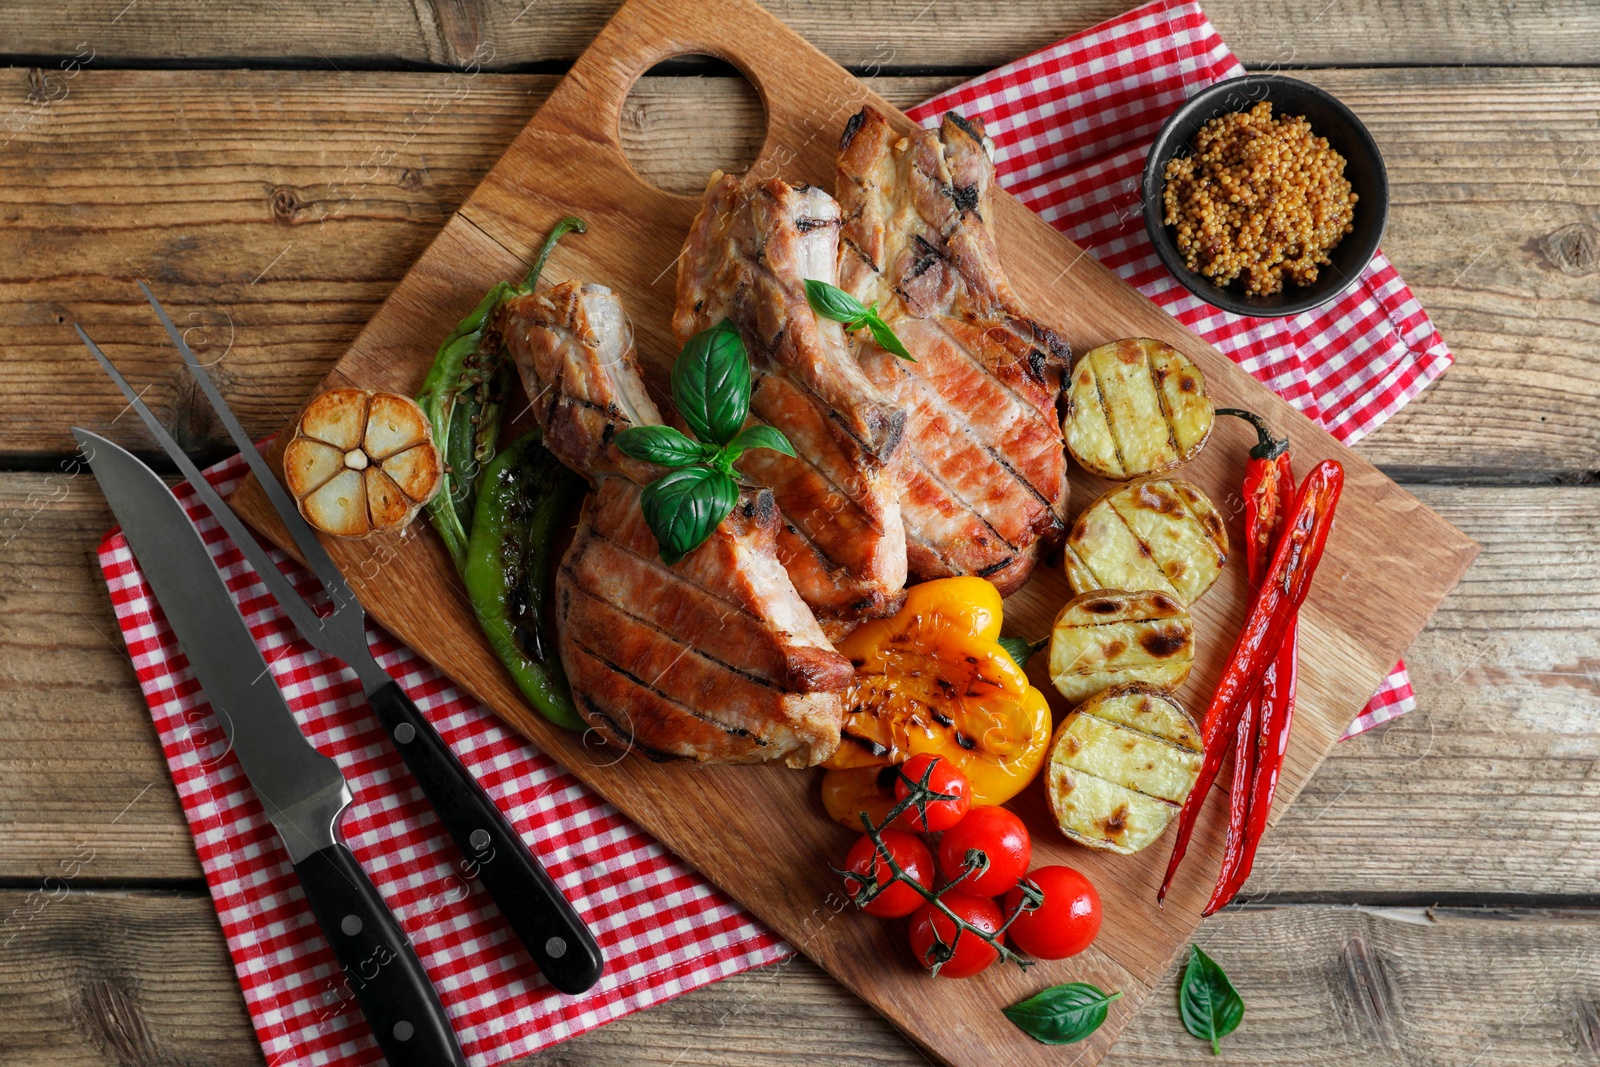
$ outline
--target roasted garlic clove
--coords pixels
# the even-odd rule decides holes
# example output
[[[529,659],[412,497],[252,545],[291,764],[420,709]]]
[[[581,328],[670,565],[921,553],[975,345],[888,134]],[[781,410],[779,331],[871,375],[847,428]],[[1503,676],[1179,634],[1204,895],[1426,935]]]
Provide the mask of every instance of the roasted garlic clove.
[[[399,395],[349,388],[326,390],[307,403],[284,454],[284,479],[304,518],[318,530],[341,537],[364,537],[373,532],[398,530],[406,526],[439,489],[443,467],[426,418],[413,400]]]

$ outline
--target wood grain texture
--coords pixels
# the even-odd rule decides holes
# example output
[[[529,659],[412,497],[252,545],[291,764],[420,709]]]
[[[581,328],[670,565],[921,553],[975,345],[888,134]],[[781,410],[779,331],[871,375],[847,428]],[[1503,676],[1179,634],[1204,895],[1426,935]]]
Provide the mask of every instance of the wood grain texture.
[[[50,473],[0,475],[0,645],[0,841],[0,879],[57,877],[77,842],[87,842],[96,855],[80,876],[92,883],[118,879],[198,878],[201,870],[95,559],[95,548],[114,521],[90,474]]]
[[[432,74],[88,71],[68,84],[68,95],[36,111],[0,155],[0,215],[20,255],[0,259],[0,392],[12,399],[0,457],[57,457],[70,451],[72,420],[150,449],[141,427],[115,423],[124,401],[84,354],[68,323],[80,320],[149,391],[146,399],[196,455],[220,455],[226,438],[196,398],[131,282],[147,277],[211,359],[222,388],[252,434],[269,434],[339,355],[548,93],[554,77]],[[1585,274],[1582,236],[1600,222],[1600,71],[1427,69],[1317,71],[1306,75],[1356,106],[1383,146],[1395,194],[1385,248],[1433,316],[1458,359],[1450,372],[1360,446],[1363,455],[1386,469],[1456,480],[1567,482],[1600,470],[1600,369],[1589,355],[1600,332],[1600,268]],[[693,188],[710,166],[748,158],[761,141],[762,122],[745,83],[732,78],[645,78],[630,96],[620,125],[624,147],[637,169],[667,189]],[[952,78],[881,78],[870,84],[892,102],[907,107],[949,85]],[[0,112],[26,106],[31,87],[25,71],[0,72]],[[707,127],[720,132],[721,151],[700,144]],[[1536,135],[1529,132],[1528,111],[1542,116]],[[64,393],[75,397],[70,414],[55,400]]]
[[[600,280],[618,290],[630,312],[646,369],[662,376],[670,366],[671,269],[699,201],[648,185],[625,162],[616,125],[633,80],[667,56],[689,51],[716,54],[746,71],[760,93],[769,120],[766,142],[752,172],[831,186],[837,132],[860,105],[893,108],[752,3],[689,10],[662,0],[632,0],[605,28],[385,303],[325,382],[414,393],[440,339],[497,278],[517,275],[555,219],[576,212],[591,224],[587,235],[556,250],[548,276]],[[895,958],[882,925],[829,904],[823,862],[840,847],[841,830],[815,819],[812,777],[760,768],[687,768],[627,759],[600,766],[593,750],[537,718],[511,690],[462,603],[453,571],[432,537],[328,546],[345,573],[367,575],[357,592],[375,619],[448,673],[946,1063],[975,1063],[1001,1048],[1015,1063],[1046,1062],[1046,1052],[993,1014],[952,1029],[947,1021],[976,1003],[997,1007],[1019,999],[1062,965],[991,972],[960,985],[928,985]],[[1320,594],[1301,611],[1303,660],[1297,730],[1279,789],[1283,809],[1476,553],[1471,542],[1068,242],[1022,205],[1000,193],[991,217],[1020,299],[1078,350],[1121,336],[1149,336],[1173,342],[1200,364],[1217,400],[1262,411],[1290,433],[1303,464],[1337,455],[1347,470],[1341,535],[1329,545]],[[1221,838],[1214,804],[1163,911],[1152,902],[1165,862],[1158,847],[1132,858],[1084,856],[1042,831],[1050,824],[1036,789],[1018,806],[1036,827],[1035,860],[1073,862],[1095,878],[1106,907],[1107,926],[1095,946],[1073,962],[1071,973],[1124,992],[1105,1027],[1072,1051],[1072,1062],[1096,1063],[1194,929]],[[1045,570],[1007,605],[1013,630],[1040,633],[1068,594],[1060,570]],[[1194,612],[1203,633],[1236,633],[1249,599],[1237,567]],[[1242,456],[1213,447],[1183,473],[1220,501],[1239,485]],[[1187,699],[1203,702],[1228,655],[1220,639],[1202,647]],[[281,543],[286,540],[255,486],[234,497],[246,516]],[[1081,475],[1073,491],[1079,507],[1101,490]]]
[[[1223,1045],[1225,1063],[1295,1067],[1455,1067],[1476,1062],[1518,1067],[1567,1067],[1599,1063],[1600,930],[1590,912],[1286,908],[1226,912],[1204,927],[1199,944],[1225,966],[1248,1004],[1243,1024]],[[262,1064],[209,901],[202,893],[90,892],[69,886],[30,898],[24,891],[0,892],[0,915],[25,914],[0,941],[0,1047],[6,1063],[39,1067],[162,1067],[183,1064],[235,1067]],[[802,957],[736,976],[611,1024],[518,1062],[520,1067],[658,1067],[731,1063],[759,1067],[804,1061],[849,1067],[926,1064],[925,1058],[881,1018]],[[1185,1033],[1175,1011],[1175,974],[1167,974],[1150,1006],[1138,1015],[1104,1063],[1113,1067],[1186,1067],[1209,1057],[1209,1050]],[[1473,980],[1463,981],[1462,960],[1473,960]]]
[[[1600,491],[1584,489],[1438,490],[1420,494],[1448,519],[1464,525],[1487,551],[1407,655],[1420,708],[1385,729],[1337,746],[1333,769],[1319,775],[1279,827],[1250,892],[1339,882],[1363,899],[1462,900],[1545,892],[1594,898],[1600,846],[1593,817],[1600,795],[1594,772],[1600,751],[1595,725],[1600,702],[1600,554],[1593,537],[1600,524]],[[1405,871],[1430,872],[1405,889]],[[1412,835],[1408,825],[1433,829]]]
[[[197,454],[216,455],[223,438],[191,397],[131,285],[141,275],[189,314],[190,340],[223,352],[224,389],[255,432],[268,433],[342,351],[548,92],[554,76],[482,74],[465,83],[446,74],[351,71],[467,60],[485,40],[499,46],[490,69],[575,56],[616,3],[494,1],[353,7],[331,20],[303,0],[253,6],[200,3],[55,5],[17,0],[0,27],[0,53],[38,55],[44,71],[0,70],[0,231],[19,254],[0,258],[0,392],[9,402],[0,465],[55,463],[73,418],[128,435],[116,393],[90,371],[65,322],[77,316],[152,386],[149,397]],[[1596,226],[1600,224],[1600,75],[1593,69],[1504,69],[1503,64],[1598,62],[1593,8],[1577,1],[1487,7],[1475,0],[1207,1],[1206,9],[1229,44],[1251,65],[1486,62],[1497,67],[1311,71],[1305,75],[1351,102],[1380,139],[1396,193],[1385,246],[1458,355],[1456,368],[1359,449],[1383,467],[1447,481],[1567,482],[1600,471]],[[94,491],[65,494],[43,474],[0,474],[0,880],[56,877],[82,842],[97,850],[72,892],[0,951],[0,1062],[34,1065],[260,1064],[176,802],[91,557],[109,517]],[[1364,901],[1594,895],[1600,855],[1592,833],[1595,683],[1600,655],[1600,570],[1590,547],[1600,512],[1593,490],[1418,489],[1418,496],[1487,548],[1409,654],[1422,707],[1391,727],[1337,747],[1267,839],[1250,894]],[[1297,925],[1258,918],[1313,911],[1227,913],[1200,932],[1245,989],[1251,1012],[1224,1060],[1268,1064],[1600,1064],[1593,914],[1498,913],[1390,936],[1392,919],[1324,908]],[[703,989],[535,1057],[542,1065],[924,1063],[882,1019],[803,959]],[[867,6],[792,0],[771,7],[847,64],[992,66],[1125,7],[1061,2],[953,6],[920,0]],[[760,138],[750,99],[728,78],[647,78],[631,98],[620,130],[636,167],[666,188],[692,188],[711,159],[688,157],[707,124],[729,135],[730,158]],[[1107,1063],[1192,1064],[1204,1052],[1178,1028],[1162,995],[1128,1027]],[[116,63],[313,64],[322,72],[112,70]],[[875,91],[906,107],[959,78],[874,78]],[[136,879],[188,885],[187,893],[81,894],[81,887]],[[60,59],[95,48],[97,58],[79,78],[46,77]],[[0,917],[26,900],[0,894]],[[1460,980],[1467,959],[1483,981]]]
[[[1418,488],[1422,500],[1484,546],[1484,553],[1413,645],[1409,661],[1421,704],[1417,712],[1376,732],[1338,745],[1267,838],[1248,896],[1345,901],[1503,899],[1512,895],[1589,897],[1600,880],[1600,843],[1587,831],[1600,795],[1591,771],[1600,751],[1591,729],[1595,664],[1600,663],[1600,562],[1587,538],[1600,524],[1600,493],[1588,488],[1460,489]],[[0,585],[0,684],[9,713],[0,717],[0,878],[41,879],[58,871],[64,843],[87,831],[98,857],[84,877],[94,882],[199,879],[199,867],[92,554],[113,519],[91,483],[38,474],[0,474],[0,571],[14,579]],[[1466,816],[1493,804],[1492,825]],[[1402,840],[1406,850],[1373,848],[1373,842]],[[1485,833],[1504,847],[1484,849]]]
[[[128,5],[127,0],[95,0],[66,7],[43,0],[15,0],[0,39],[0,55],[65,57],[91,47],[100,63],[182,65],[298,64],[318,69],[405,65],[464,66],[477,60],[491,70],[570,60],[579,54],[619,5],[615,0],[438,0],[332,8],[307,0],[276,0],[271,4],[217,7],[200,0]],[[1237,55],[1251,65],[1536,64],[1596,62],[1600,16],[1582,0],[1556,0],[1536,6],[1487,5],[1469,0],[1412,0],[1403,4],[1371,0],[1211,0],[1204,8]],[[954,67],[972,70],[992,68],[1128,10],[1130,0],[1042,0],[1028,4],[931,0],[767,0],[768,9],[838,62],[854,69]]]
[[[63,875],[34,891],[0,891],[0,1003],[0,1060],[9,1065],[124,1067],[206,1064],[215,1067],[259,1067],[263,1062],[209,897],[202,893],[96,892]],[[93,848],[86,835],[75,840],[72,849]]]

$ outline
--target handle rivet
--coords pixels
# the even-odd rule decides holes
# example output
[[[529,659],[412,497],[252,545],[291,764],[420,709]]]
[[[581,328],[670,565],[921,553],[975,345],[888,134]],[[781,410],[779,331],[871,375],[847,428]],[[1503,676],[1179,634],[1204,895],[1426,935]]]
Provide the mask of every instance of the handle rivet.
[[[489,846],[491,838],[488,831],[480,828],[472,832],[469,838],[469,842],[474,850],[481,851]]]
[[[394,732],[394,737],[397,742],[401,744],[406,744],[414,740],[416,733],[414,726],[409,723],[401,723],[396,728]]]
[[[567,952],[567,944],[564,939],[558,936],[552,936],[545,944],[545,948],[547,955],[553,959],[559,959]]]
[[[409,1041],[415,1033],[414,1028],[412,1024],[403,1020],[395,1024],[392,1031],[393,1035],[397,1040],[402,1042]]]
[[[341,930],[345,935],[353,937],[360,933],[363,928],[363,923],[360,917],[353,914],[348,914],[341,921]]]

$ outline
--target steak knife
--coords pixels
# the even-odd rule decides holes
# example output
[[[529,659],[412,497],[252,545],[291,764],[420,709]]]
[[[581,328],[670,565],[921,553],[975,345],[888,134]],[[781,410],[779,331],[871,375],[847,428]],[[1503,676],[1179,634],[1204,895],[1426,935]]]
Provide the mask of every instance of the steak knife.
[[[163,481],[142,462],[108,440],[75,427],[74,434],[241,765],[284,844],[319,925],[331,945],[362,1012],[391,1067],[467,1067],[442,1002],[408,940],[344,841],[338,825],[353,795],[334,761],[314,748],[301,732],[197,531]]]
[[[258,574],[301,635],[316,648],[340,660],[356,673],[369,703],[441,821],[471,865],[474,872],[550,984],[562,993],[579,994],[594,986],[604,971],[604,958],[596,939],[551,877],[478,782],[470,774],[403,689],[375,660],[366,643],[363,608],[315,534],[215,387],[205,369],[147,286],[140,282],[141,289],[211,405],[246,460],[334,610],[322,618],[303,599],[230,507],[220,497],[99,347],[75,324],[81,339]]]

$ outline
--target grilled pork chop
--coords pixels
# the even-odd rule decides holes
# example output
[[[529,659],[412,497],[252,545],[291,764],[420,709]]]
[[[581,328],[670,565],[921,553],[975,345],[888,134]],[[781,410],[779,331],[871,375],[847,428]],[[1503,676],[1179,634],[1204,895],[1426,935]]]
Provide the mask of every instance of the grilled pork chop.
[[[965,574],[987,577],[1006,594],[1025,582],[1045,546],[1062,536],[1067,498],[1066,463],[1056,404],[1070,355],[1065,342],[1022,310],[1005,276],[987,221],[995,173],[981,125],[949,112],[937,133],[919,130],[903,137],[869,106],[847,122],[837,166],[837,196],[843,210],[839,285],[867,305],[875,303],[917,362],[903,361],[877,347],[863,330],[853,340],[861,366],[880,391],[908,411],[901,505],[911,572],[922,579]]]
[[[501,331],[527,388],[547,448],[593,484],[573,542],[561,563],[554,588],[560,652],[580,714],[607,739],[655,758],[741,763],[779,759],[792,766],[809,766],[828,758],[839,742],[842,707],[839,691],[853,674],[850,662],[834,650],[778,560],[775,543],[780,517],[767,490],[749,491],[706,542],[670,568],[664,564],[640,506],[641,489],[662,470],[624,455],[611,442],[623,428],[663,422],[639,375],[630,325],[616,296],[604,287],[565,282],[509,301],[502,310]]]
[[[896,459],[906,415],[873,384],[851,354],[840,324],[815,316],[806,299],[804,280],[837,281],[839,205],[817,188],[714,175],[680,257],[674,330],[680,342],[727,317],[741,333],[752,365],[751,417],[784,431],[798,455],[795,459],[771,450],[753,450],[738,464],[745,476],[772,490],[785,523],[778,533],[779,555],[804,600],[825,620],[847,620],[889,613],[898,603],[907,573]]]

